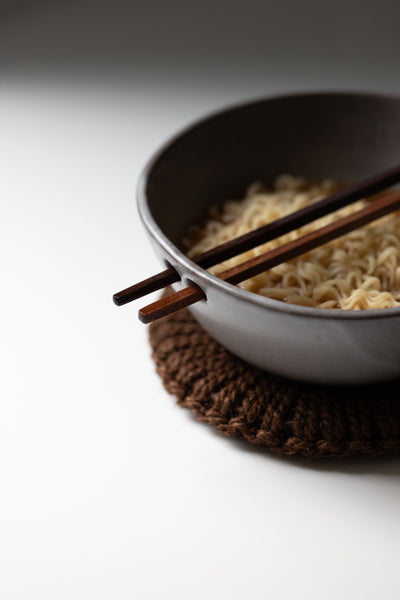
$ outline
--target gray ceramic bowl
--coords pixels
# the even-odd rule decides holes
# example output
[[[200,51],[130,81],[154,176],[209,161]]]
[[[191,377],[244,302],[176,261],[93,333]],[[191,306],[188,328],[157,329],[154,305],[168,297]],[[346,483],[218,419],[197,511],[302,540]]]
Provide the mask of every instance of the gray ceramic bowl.
[[[329,384],[356,384],[382,381],[400,376],[400,308],[360,311],[327,310],[291,305],[251,293],[218,279],[193,263],[181,250],[180,241],[188,225],[199,219],[211,204],[233,197],[242,197],[248,184],[256,180],[271,182],[277,174],[284,172],[316,178],[327,177],[356,181],[397,164],[400,159],[400,98],[358,93],[314,93],[272,98],[229,109],[195,124],[168,143],[150,162],[139,183],[139,210],[156,252],[163,264],[172,265],[181,275],[182,282],[174,286],[177,290],[193,281],[205,292],[207,299],[192,306],[190,310],[199,323],[217,340],[236,355],[261,368],[280,375],[305,381]]]

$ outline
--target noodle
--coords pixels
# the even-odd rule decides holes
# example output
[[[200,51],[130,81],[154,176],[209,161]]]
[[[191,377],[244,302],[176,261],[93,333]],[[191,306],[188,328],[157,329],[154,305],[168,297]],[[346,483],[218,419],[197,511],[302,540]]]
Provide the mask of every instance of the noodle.
[[[241,288],[274,299],[289,303],[312,307],[360,310],[400,306],[400,210],[341,237],[288,262],[284,263],[239,284]],[[330,179],[314,184],[302,178],[282,175],[276,179],[273,191],[267,191],[259,182],[250,186],[244,199],[226,201],[220,209],[212,208],[204,224],[191,227],[184,243],[189,256],[193,257],[223,243],[277,219],[331,194],[340,189],[338,184]],[[224,262],[209,270],[214,274],[283,244],[361,208],[367,201],[362,200],[287,234]]]

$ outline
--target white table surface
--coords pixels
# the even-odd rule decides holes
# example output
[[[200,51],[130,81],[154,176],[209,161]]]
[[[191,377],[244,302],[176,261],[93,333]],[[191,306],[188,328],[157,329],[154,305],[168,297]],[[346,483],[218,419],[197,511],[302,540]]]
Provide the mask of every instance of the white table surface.
[[[7,15],[5,65],[0,96],[1,220],[2,348],[0,435],[0,597],[6,599],[75,600],[242,599],[246,598],[301,599],[398,599],[400,595],[399,569],[400,525],[400,459],[382,458],[320,461],[280,457],[253,449],[242,442],[227,440],[180,408],[162,387],[151,360],[146,328],[136,318],[138,303],[117,309],[111,302],[112,293],[159,270],[133,204],[137,176],[151,153],[168,137],[194,119],[227,103],[286,90],[334,87],[372,89],[365,70],[356,79],[351,67],[324,79],[314,71],[260,82],[259,78],[219,80],[214,74],[188,86],[183,78],[170,81],[159,70],[158,77],[123,75],[103,77],[63,76],[56,70],[25,69],[20,54],[34,28],[38,46],[47,29],[38,30],[34,18],[58,21],[46,3],[37,16],[22,11]],[[378,84],[381,91],[400,92],[390,69]],[[58,47],[54,31],[48,47]]]

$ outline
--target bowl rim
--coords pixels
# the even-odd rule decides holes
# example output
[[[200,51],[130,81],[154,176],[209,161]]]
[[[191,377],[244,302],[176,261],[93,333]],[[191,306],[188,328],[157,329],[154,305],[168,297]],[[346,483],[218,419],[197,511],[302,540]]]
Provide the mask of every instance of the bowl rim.
[[[202,282],[238,299],[270,311],[311,318],[356,320],[388,318],[392,316],[400,316],[400,307],[394,307],[358,310],[334,309],[304,306],[287,303],[254,293],[227,282],[210,273],[195,263],[176,246],[169,239],[155,221],[149,207],[146,189],[154,167],[163,155],[167,151],[184,136],[213,120],[223,116],[228,113],[265,103],[289,99],[294,100],[306,97],[357,97],[361,99],[391,100],[400,102],[400,95],[383,93],[355,91],[306,91],[271,95],[230,105],[212,112],[190,123],[168,139],[152,155],[145,165],[139,177],[136,190],[137,206],[140,217],[149,234],[182,269],[184,274],[181,280],[187,285],[193,282],[200,287]],[[174,266],[165,260],[167,267]]]

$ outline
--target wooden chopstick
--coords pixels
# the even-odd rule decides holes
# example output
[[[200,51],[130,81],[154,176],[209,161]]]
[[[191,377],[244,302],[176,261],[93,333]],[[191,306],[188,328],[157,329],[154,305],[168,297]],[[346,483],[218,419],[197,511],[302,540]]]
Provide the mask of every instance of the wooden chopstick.
[[[353,213],[321,228],[311,232],[270,251],[264,253],[217,274],[218,277],[230,283],[235,284],[255,276],[277,265],[292,259],[364,225],[400,208],[400,190],[379,197],[360,210]],[[139,310],[139,319],[144,323],[149,323],[205,298],[205,294],[199,287],[192,285],[157,301]]]
[[[214,248],[192,259],[195,263],[204,268],[208,268],[244,252],[259,245],[263,244],[339,209],[355,201],[379,192],[400,181],[400,165],[399,165],[360,182],[306,207]],[[113,295],[113,302],[119,306],[123,305],[141,297],[178,281],[181,276],[171,267],[153,276],[146,279]]]

